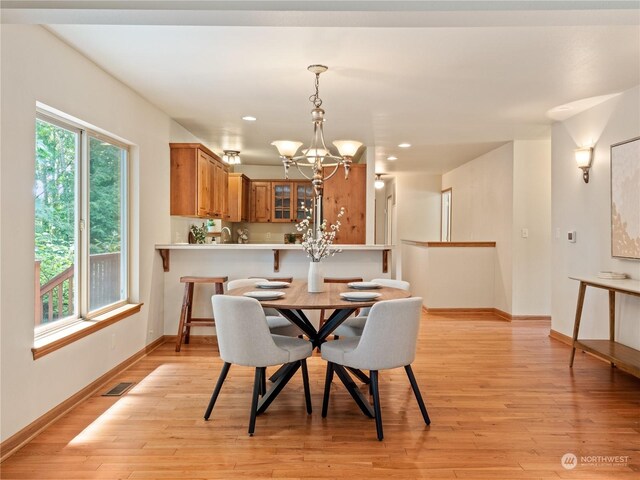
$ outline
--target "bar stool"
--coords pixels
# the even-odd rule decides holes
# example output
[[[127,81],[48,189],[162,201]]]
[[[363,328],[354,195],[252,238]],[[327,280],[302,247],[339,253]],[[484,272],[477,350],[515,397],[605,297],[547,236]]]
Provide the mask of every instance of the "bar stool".
[[[192,309],[194,289],[195,284],[215,284],[215,295],[223,294],[223,283],[228,280],[228,276],[218,277],[207,277],[185,276],[180,278],[180,282],[185,284],[185,287],[176,342],[175,352],[180,352],[183,339],[185,344],[189,344],[190,334],[190,330],[192,326],[215,326],[214,318],[196,318],[192,317]]]

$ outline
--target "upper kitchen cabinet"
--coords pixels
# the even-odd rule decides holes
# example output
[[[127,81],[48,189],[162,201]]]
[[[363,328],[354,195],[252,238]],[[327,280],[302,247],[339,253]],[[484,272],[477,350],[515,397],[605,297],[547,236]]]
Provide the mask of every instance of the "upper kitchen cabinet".
[[[329,224],[334,224],[342,206],[345,210],[345,215],[340,219],[341,225],[335,244],[365,244],[366,240],[366,164],[353,164],[349,174],[349,178],[345,180],[342,170],[338,171],[333,177],[324,183],[323,202],[323,214]],[[325,175],[330,174],[334,167],[325,167]]]
[[[305,219],[307,215],[307,211],[304,209],[313,210],[315,196],[312,184],[308,181],[299,181],[294,183],[294,197],[295,199],[294,216],[295,221],[300,221]]]
[[[294,212],[294,183],[289,181],[275,181],[271,183],[271,221],[278,223],[294,221]]]
[[[238,173],[229,173],[228,190],[228,210],[230,222],[248,222],[250,219],[251,183],[249,178],[242,174]]]
[[[195,143],[171,143],[170,214],[175,215],[224,219],[228,217],[227,183],[228,179],[228,170],[217,155],[203,145]]]
[[[271,181],[251,181],[250,219],[250,222],[271,222]]]

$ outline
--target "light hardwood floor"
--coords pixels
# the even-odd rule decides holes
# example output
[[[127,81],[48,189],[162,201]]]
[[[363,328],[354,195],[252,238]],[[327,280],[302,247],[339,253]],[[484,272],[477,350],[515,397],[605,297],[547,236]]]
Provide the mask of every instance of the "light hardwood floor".
[[[511,323],[491,319],[449,318],[433,315],[423,316],[418,355],[413,367],[433,421],[429,428],[424,425],[403,369],[381,373],[381,398],[385,435],[384,442],[377,442],[374,421],[364,417],[339,382],[334,381],[328,418],[320,418],[325,363],[316,355],[309,362],[314,414],[306,416],[301,378],[295,377],[266,413],[258,418],[254,438],[247,435],[253,369],[233,366],[209,422],[202,417],[222,363],[211,345],[187,345],[177,354],[172,343],[165,344],[121,375],[116,381],[135,381],[138,385],[118,399],[96,396],[88,399],[2,464],[1,479],[146,479],[317,478],[394,478],[541,479],[564,478],[587,479],[640,479],[640,381],[585,354],[577,354],[574,370],[568,370],[569,347],[549,338],[548,321],[518,321]],[[559,460],[568,452],[581,456],[629,456],[625,465],[580,464],[573,470],[564,470]]]

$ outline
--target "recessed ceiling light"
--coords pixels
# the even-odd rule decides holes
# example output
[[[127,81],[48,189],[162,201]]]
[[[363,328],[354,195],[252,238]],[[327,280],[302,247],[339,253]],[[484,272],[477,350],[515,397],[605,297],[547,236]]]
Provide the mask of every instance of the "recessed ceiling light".
[[[243,120],[252,122],[257,120],[257,118],[253,116],[243,116],[242,118]]]
[[[409,143],[402,143],[398,144],[398,147],[403,148],[407,148],[411,147],[411,144]]]
[[[391,155],[393,156],[388,156],[387,159],[389,161],[394,161],[398,159],[398,157]]]

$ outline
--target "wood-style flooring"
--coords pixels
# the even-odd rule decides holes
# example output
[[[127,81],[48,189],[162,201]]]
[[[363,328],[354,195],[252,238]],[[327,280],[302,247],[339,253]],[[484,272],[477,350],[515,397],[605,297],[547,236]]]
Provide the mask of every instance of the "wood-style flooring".
[[[212,345],[192,344],[175,353],[173,343],[166,343],[113,381],[136,381],[137,385],[121,398],[93,396],[55,423],[1,465],[1,479],[133,479],[352,478],[573,479],[640,479],[640,380],[579,352],[572,372],[568,367],[570,348],[548,337],[549,323],[542,321],[518,321],[510,323],[489,318],[452,318],[430,315],[423,317],[417,357],[413,367],[433,422],[429,428],[424,425],[403,368],[380,373],[381,400],[385,439],[378,443],[374,421],[364,417],[338,380],[334,380],[328,418],[320,418],[325,365],[317,354],[309,362],[314,414],[306,415],[300,375],[293,379],[264,415],[258,417],[255,437],[247,436],[253,369],[233,365],[209,423],[202,418],[222,363]],[[561,457],[570,452],[578,457],[578,466],[571,470],[561,466]],[[619,464],[598,457],[618,456]]]

